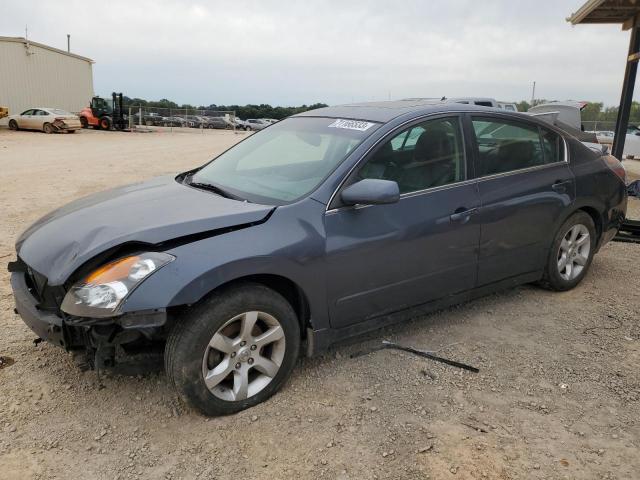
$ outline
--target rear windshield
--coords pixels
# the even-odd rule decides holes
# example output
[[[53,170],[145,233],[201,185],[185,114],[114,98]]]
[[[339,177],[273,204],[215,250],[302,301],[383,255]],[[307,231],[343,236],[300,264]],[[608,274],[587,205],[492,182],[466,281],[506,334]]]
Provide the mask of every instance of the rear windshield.
[[[257,203],[280,205],[292,202],[309,194],[367,137],[381,125],[377,123],[327,118],[293,117],[276,123],[255,134],[224,153],[196,173],[192,178],[192,183],[208,184],[219,187],[241,198]]]

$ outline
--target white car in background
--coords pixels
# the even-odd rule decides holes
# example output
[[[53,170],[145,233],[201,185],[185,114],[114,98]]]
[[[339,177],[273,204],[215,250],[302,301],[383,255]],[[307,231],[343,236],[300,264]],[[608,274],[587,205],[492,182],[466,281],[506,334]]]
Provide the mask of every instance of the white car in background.
[[[38,130],[50,133],[65,131],[72,133],[81,128],[80,120],[78,116],[61,109],[44,107],[39,107],[26,110],[20,114],[10,115],[8,123],[10,129],[15,130],[23,129],[28,130]]]
[[[245,121],[246,125],[246,129],[254,131],[261,130],[271,125],[271,123],[263,119],[248,119]]]

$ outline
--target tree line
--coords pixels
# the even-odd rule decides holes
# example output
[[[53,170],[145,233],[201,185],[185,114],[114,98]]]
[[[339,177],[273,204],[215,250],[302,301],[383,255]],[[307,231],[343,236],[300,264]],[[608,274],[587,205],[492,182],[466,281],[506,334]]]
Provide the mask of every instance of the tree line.
[[[268,104],[228,105],[223,105],[211,104],[207,106],[201,105],[179,104],[167,99],[162,99],[158,101],[149,101],[139,98],[131,98],[124,96],[122,101],[126,105],[153,108],[195,110],[230,111],[234,111],[237,116],[242,119],[253,118],[271,118],[279,120],[292,115],[306,111],[329,106],[321,102],[309,105],[293,106],[272,106]]]
[[[125,96],[123,100],[126,105],[154,108],[225,111],[234,111],[240,119],[255,118],[271,118],[279,120],[298,113],[328,106],[324,103],[317,103],[309,105],[293,106],[272,106],[268,104],[224,105],[211,104],[207,106],[201,105],[179,104],[167,99],[163,99],[156,101],[150,101],[139,98],[130,98]],[[615,122],[617,118],[618,107],[605,107],[602,102],[590,102],[583,108],[581,117],[583,122]],[[635,124],[640,124],[640,103],[634,101],[631,106],[630,123]],[[527,101],[521,101],[516,103],[519,111],[526,112],[532,105]],[[534,101],[533,106],[549,102],[549,100],[542,99]]]

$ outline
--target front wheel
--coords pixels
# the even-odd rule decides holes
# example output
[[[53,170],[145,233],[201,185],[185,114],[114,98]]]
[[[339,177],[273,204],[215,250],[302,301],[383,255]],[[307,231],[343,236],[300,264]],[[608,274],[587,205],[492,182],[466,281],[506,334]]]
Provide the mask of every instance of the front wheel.
[[[262,285],[256,284],[245,284],[216,293],[195,307],[178,321],[168,337],[165,352],[165,368],[168,376],[186,402],[206,415],[224,415],[234,413],[262,402],[278,391],[290,375],[297,359],[300,345],[300,329],[297,317],[291,305],[278,293]]]
[[[99,124],[100,129],[106,130],[110,130],[112,125],[111,120],[109,117],[104,117],[100,119]]]
[[[88,122],[87,118],[83,116],[81,116],[80,119],[81,126],[83,129],[87,129],[89,125]]]
[[[10,129],[15,131],[19,130],[18,124],[17,124],[16,120],[13,119],[9,121],[9,127]]]
[[[53,134],[55,131],[55,129],[52,124],[48,123],[46,123],[43,125],[43,129],[44,133],[49,134]]]
[[[592,262],[596,245],[596,229],[592,219],[586,212],[578,211],[568,218],[558,231],[551,248],[541,285],[546,288],[557,291],[564,291],[572,289],[580,283],[585,276]]]

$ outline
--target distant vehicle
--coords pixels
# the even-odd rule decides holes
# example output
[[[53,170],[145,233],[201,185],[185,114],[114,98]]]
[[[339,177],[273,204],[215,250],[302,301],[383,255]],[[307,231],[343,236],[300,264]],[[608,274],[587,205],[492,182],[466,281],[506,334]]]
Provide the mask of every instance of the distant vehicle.
[[[187,127],[188,123],[186,119],[181,116],[176,115],[168,117],[165,117],[163,121],[163,126],[170,127]]]
[[[155,112],[147,112],[143,113],[142,117],[142,121],[140,123],[140,116],[139,112],[132,114],[133,120],[133,125],[138,125],[142,124],[148,126],[160,126],[164,125],[165,121],[165,117]]]
[[[184,118],[177,116],[173,116],[169,117],[164,117],[162,125],[166,127],[185,127],[187,122]]]
[[[204,125],[205,122],[199,117],[194,115],[186,115],[182,118],[184,118],[186,122],[186,126],[193,128],[199,128]]]
[[[565,101],[567,102],[551,102],[534,106],[528,109],[526,114],[537,117],[541,120],[545,121],[573,135],[581,141],[585,142],[598,143],[596,133],[585,131],[581,118],[581,112],[588,102]]]
[[[87,128],[91,126],[96,129],[100,129],[109,130],[113,128],[117,130],[124,130],[127,126],[127,115],[125,115],[123,105],[123,94],[113,92],[111,102],[98,96],[93,97],[89,106],[82,109],[79,115],[82,128]]]
[[[74,134],[76,130],[81,128],[80,120],[78,116],[67,111],[55,108],[40,107],[27,110],[19,114],[9,116],[9,128],[12,130],[26,129],[24,130],[40,130],[50,134],[55,132],[64,131]]]
[[[481,97],[459,97],[453,98],[444,99],[444,103],[456,103],[473,105],[489,107],[500,108],[498,103],[495,99],[491,98]]]
[[[434,104],[441,103],[457,103],[462,104],[496,108],[500,108],[511,111],[518,111],[514,104],[509,104],[505,102],[499,102],[492,98],[486,97],[456,97],[448,98],[444,97],[440,98],[431,98],[425,97],[423,98],[412,98],[404,99],[404,101],[420,101],[433,102]],[[500,105],[510,105],[515,108],[505,108]]]
[[[611,131],[595,131],[592,133],[595,133],[599,144],[612,144],[614,138],[615,132]]]
[[[224,118],[220,117],[207,117],[208,121],[208,128],[221,129],[225,129],[229,128],[229,124],[228,123]]]
[[[261,120],[265,121],[271,124],[277,123],[279,120],[271,118],[263,118],[259,120]]]
[[[255,131],[262,130],[272,124],[262,119],[246,119],[246,124],[248,128],[245,128],[248,130]]]
[[[237,117],[234,117],[233,120],[234,125],[235,123],[236,129],[243,130],[248,130],[248,126],[247,122],[244,121]]]
[[[499,102],[501,101],[497,102],[498,108],[500,108],[504,110],[517,112],[518,110],[517,106],[515,103],[503,102]]]

